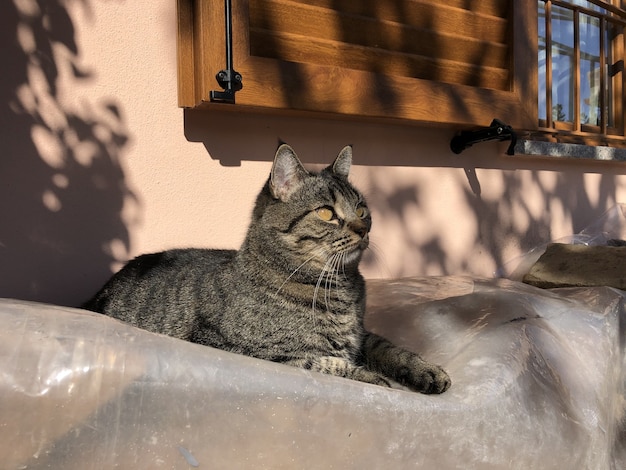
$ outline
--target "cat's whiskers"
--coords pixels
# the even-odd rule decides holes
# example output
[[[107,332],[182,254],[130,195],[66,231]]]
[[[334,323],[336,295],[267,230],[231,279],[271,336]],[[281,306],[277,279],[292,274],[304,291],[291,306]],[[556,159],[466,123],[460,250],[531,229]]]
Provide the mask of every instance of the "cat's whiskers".
[[[287,283],[299,270],[316,257],[316,254],[313,254],[303,262],[285,279],[276,292],[276,294],[279,294],[280,292]]]
[[[339,276],[340,274],[344,277],[348,276],[347,275],[345,271],[346,260],[350,254],[350,250],[345,250],[340,253],[340,255],[337,267],[337,275]]]
[[[341,256],[341,252],[339,253],[334,253],[329,256],[319,276],[314,295],[313,310],[315,310],[316,302],[321,284],[322,280],[324,280],[324,299],[326,306],[326,311],[330,311],[331,290],[333,282],[333,278],[338,274],[338,268]],[[337,278],[336,285],[338,282],[338,275]]]
[[[341,297],[340,296],[339,279],[340,273],[344,278],[345,276],[345,271],[344,269],[346,253],[342,251],[339,255],[335,271],[335,273],[337,280],[335,285],[337,298]],[[341,274],[340,272],[341,269]]]
[[[333,254],[329,260],[328,267],[325,273],[324,292],[324,300],[326,308],[326,311],[329,311],[329,303],[330,299],[328,293],[328,289],[329,285],[332,281],[332,275],[334,271],[334,266],[336,262],[336,254]]]
[[[373,264],[377,269],[381,278],[385,278],[390,277],[389,273],[390,273],[389,267],[385,259],[383,250],[379,247],[377,243],[370,238],[369,246],[371,255],[373,260]]]
[[[325,295],[326,310],[330,312],[330,301],[332,297],[331,292],[333,282],[333,278],[336,277],[336,284],[338,287],[338,276],[339,272],[338,269],[341,263],[342,253],[338,253],[332,255],[332,263],[330,267],[329,271],[326,277],[325,290],[324,297]]]
[[[323,267],[319,276],[314,290],[312,306],[313,314],[316,310],[317,299],[320,287],[325,275],[327,275],[329,267],[335,255],[334,254],[327,259]]]
[[[315,311],[317,299],[322,280],[324,279],[324,299],[326,306],[326,310],[330,312],[330,302],[332,298],[332,288],[334,282],[337,293],[337,298],[340,298],[340,276],[346,277],[345,266],[350,250],[342,250],[331,255],[328,259],[321,273],[315,288],[313,303],[313,311]]]
[[[341,259],[341,270],[344,277],[346,276],[345,269],[345,264],[348,253],[347,252],[343,252],[343,255]]]

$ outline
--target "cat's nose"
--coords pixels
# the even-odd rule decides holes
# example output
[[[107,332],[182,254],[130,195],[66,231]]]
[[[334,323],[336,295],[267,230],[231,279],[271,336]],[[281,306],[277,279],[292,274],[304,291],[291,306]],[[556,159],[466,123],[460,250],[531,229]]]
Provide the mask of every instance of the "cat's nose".
[[[349,224],[349,228],[363,239],[367,236],[369,230],[367,226],[361,222],[356,222]]]

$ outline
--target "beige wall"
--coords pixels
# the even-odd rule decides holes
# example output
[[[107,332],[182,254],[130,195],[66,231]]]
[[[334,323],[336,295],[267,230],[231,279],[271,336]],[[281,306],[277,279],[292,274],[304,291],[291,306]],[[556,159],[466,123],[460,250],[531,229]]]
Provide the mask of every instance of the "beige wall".
[[[175,1],[169,0],[99,1],[5,0],[0,7],[3,70],[0,74],[0,155],[0,296],[76,305],[93,293],[122,262],[139,253],[179,246],[237,247],[243,238],[253,201],[268,174],[278,139],[289,142],[308,165],[328,164],[345,144],[354,144],[355,163],[352,179],[366,194],[374,215],[373,250],[362,266],[367,277],[454,274],[490,276],[498,266],[542,242],[579,231],[617,202],[626,202],[626,166],[604,162],[564,161],[504,156],[506,144],[484,143],[456,156],[447,149],[453,130],[245,114],[231,111],[185,112],[176,105]],[[48,5],[45,13],[38,3]]]

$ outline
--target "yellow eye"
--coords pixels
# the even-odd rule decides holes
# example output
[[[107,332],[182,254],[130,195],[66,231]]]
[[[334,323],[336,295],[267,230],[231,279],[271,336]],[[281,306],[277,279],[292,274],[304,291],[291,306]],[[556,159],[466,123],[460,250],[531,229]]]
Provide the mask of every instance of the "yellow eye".
[[[324,221],[331,221],[334,217],[334,213],[330,208],[326,207],[324,207],[317,209],[317,215]]]
[[[357,206],[356,213],[357,217],[362,218],[366,217],[367,215],[367,209],[363,206],[359,206],[358,208]]]

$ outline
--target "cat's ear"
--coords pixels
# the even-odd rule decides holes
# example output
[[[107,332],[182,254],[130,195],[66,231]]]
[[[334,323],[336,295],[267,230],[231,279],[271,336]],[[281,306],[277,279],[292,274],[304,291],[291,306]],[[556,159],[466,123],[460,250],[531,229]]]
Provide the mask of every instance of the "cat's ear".
[[[284,201],[302,182],[309,174],[303,166],[292,148],[286,144],[282,144],[278,149],[275,156],[270,178],[270,189],[273,197]]]
[[[341,151],[332,165],[332,172],[341,177],[347,178],[351,167],[352,159],[352,145],[347,145],[349,146],[344,147]]]

